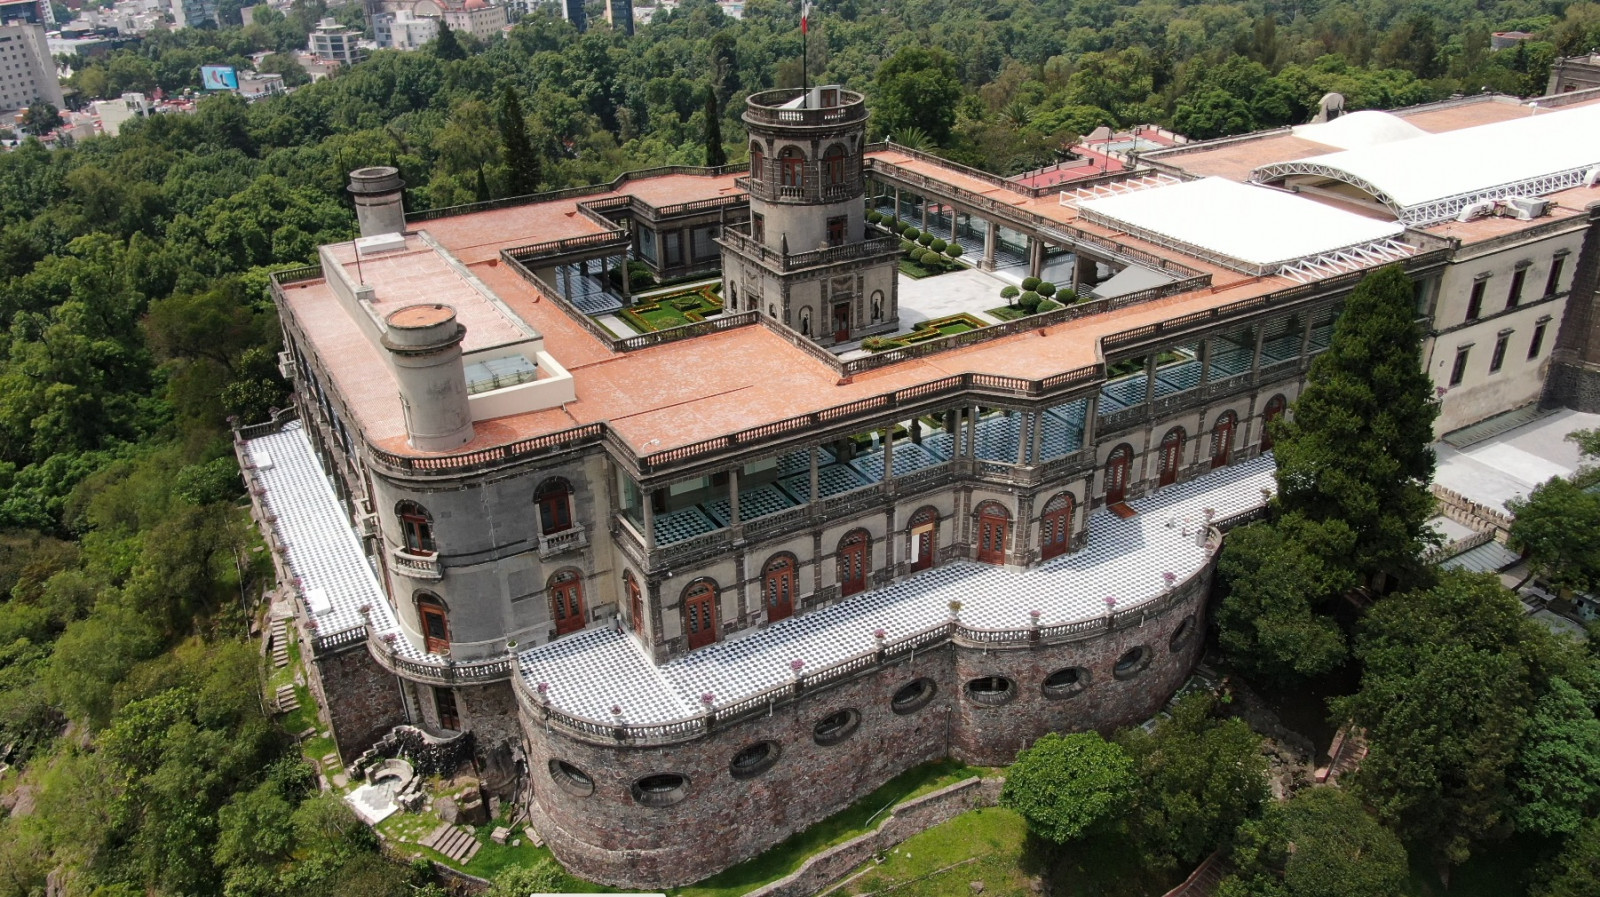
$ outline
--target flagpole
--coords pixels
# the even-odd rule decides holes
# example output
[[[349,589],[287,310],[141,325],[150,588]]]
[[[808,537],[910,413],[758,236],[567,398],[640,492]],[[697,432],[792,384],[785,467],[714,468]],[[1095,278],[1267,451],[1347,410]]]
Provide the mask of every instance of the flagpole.
[[[807,108],[809,99],[808,66],[808,30],[809,4],[808,0],[802,0],[802,19],[801,23],[802,37],[802,93],[801,108]]]

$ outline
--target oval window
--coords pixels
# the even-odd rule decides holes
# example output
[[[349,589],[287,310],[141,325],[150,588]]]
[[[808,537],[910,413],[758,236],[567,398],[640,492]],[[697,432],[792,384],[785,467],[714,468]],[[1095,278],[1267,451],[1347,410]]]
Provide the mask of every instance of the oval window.
[[[1089,680],[1089,672],[1085,669],[1078,666],[1059,670],[1046,677],[1042,686],[1043,695],[1048,698],[1063,698],[1077,694],[1086,688]]]
[[[1127,651],[1115,664],[1113,672],[1115,677],[1119,679],[1127,679],[1138,675],[1149,663],[1149,649],[1143,645]]]
[[[1191,640],[1194,631],[1193,616],[1184,618],[1169,639],[1169,649],[1174,652],[1181,650]]]
[[[814,742],[821,746],[827,746],[837,744],[849,738],[858,728],[860,721],[859,713],[851,708],[835,712],[822,719],[814,726]]]
[[[937,694],[937,684],[932,680],[924,676],[904,686],[896,692],[891,701],[891,708],[897,714],[903,715],[913,713],[927,706]]]
[[[639,779],[632,785],[631,792],[635,801],[642,805],[652,807],[666,807],[681,801],[687,794],[688,781],[684,776],[676,774],[656,774]]]
[[[557,759],[550,759],[548,766],[552,779],[565,790],[577,796],[586,797],[593,793],[595,786],[593,779],[581,770],[567,762]]]
[[[751,778],[771,768],[779,758],[781,748],[773,741],[764,741],[747,747],[738,752],[733,758],[730,765],[730,774],[737,779]]]
[[[996,676],[990,676],[970,680],[965,687],[969,698],[976,703],[992,706],[998,706],[1009,702],[1015,697],[1016,689],[1014,682],[1008,678]]]

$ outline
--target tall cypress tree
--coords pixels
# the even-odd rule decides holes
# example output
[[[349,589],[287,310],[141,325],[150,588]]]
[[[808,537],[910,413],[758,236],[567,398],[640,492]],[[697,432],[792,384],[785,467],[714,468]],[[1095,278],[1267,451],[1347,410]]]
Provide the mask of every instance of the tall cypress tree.
[[[441,60],[456,60],[465,59],[468,55],[448,25],[441,21],[439,25],[439,31],[432,48],[434,55]]]
[[[1283,511],[1300,514],[1313,523],[1349,526],[1355,537],[1353,546],[1331,559],[1367,578],[1382,572],[1402,576],[1415,569],[1434,501],[1428,488],[1435,468],[1432,427],[1439,412],[1431,382],[1422,367],[1422,349],[1412,284],[1399,266],[1391,265],[1368,274],[1352,293],[1336,325],[1329,349],[1313,362],[1305,389],[1294,406],[1293,420],[1279,422],[1275,446],[1279,502]]]
[[[500,126],[504,158],[508,171],[507,196],[522,196],[537,192],[541,176],[541,161],[528,136],[526,122],[516,93],[510,85],[506,85],[503,91],[500,112]]]
[[[714,86],[707,88],[706,94],[704,139],[705,143],[705,166],[710,167],[718,167],[728,163],[721,131],[721,119],[722,111]]]

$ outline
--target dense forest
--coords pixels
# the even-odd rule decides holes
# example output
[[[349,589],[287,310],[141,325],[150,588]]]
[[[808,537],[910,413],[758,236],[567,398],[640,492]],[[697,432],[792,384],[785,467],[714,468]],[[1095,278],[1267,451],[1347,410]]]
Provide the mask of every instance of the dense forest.
[[[402,169],[413,211],[609,179],[627,169],[705,161],[708,115],[717,117],[729,161],[744,159],[738,112],[747,93],[801,80],[797,4],[752,0],[736,21],[705,0],[691,0],[628,38],[598,23],[587,35],[542,12],[486,45],[449,33],[419,53],[382,52],[331,79],[308,85],[290,55],[326,8],[301,0],[286,17],[263,9],[252,27],[158,33],[102,58],[74,60],[71,102],[159,89],[169,96],[199,86],[198,66],[268,53],[260,68],[285,73],[295,92],[249,105],[231,93],[202,98],[194,115],[164,114],[126,124],[121,135],[48,148],[32,138],[0,157],[0,761],[0,894],[375,894],[415,893],[411,869],[382,861],[371,838],[337,803],[318,796],[288,737],[264,714],[248,632],[249,603],[267,577],[242,512],[226,420],[258,420],[287,397],[274,365],[278,338],[266,273],[313,261],[317,244],[351,237],[355,218],[342,190],[347,170],[390,163]],[[810,77],[866,92],[876,133],[1007,174],[1050,161],[1066,139],[1099,126],[1157,122],[1199,138],[1305,121],[1324,92],[1341,91],[1352,108],[1390,107],[1483,90],[1538,94],[1552,57],[1600,45],[1600,5],[1580,3],[1379,0],[1339,3],[906,0],[879,5],[833,0],[813,12]],[[1489,52],[1489,33],[1514,28],[1536,35],[1513,49]],[[350,5],[333,13],[354,24],[360,12]]]

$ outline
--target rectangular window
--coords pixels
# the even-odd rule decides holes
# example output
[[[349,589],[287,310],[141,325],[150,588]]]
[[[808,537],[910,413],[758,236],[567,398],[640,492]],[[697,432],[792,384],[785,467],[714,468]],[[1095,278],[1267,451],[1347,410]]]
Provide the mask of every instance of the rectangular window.
[[[1504,331],[1499,334],[1492,356],[1489,371],[1493,373],[1497,372],[1502,368],[1511,331]]]
[[[1527,358],[1531,360],[1537,357],[1540,353],[1548,322],[1544,321],[1539,321],[1536,326],[1533,334],[1528,353]]]
[[[1528,268],[1523,267],[1516,270],[1513,274],[1507,302],[1508,309],[1517,307],[1520,302]]]
[[[839,246],[844,243],[848,216],[840,216],[827,219],[827,240],[829,246]]]
[[[1453,387],[1461,384],[1464,378],[1470,347],[1462,347],[1457,351],[1449,382],[1449,386]]]
[[[1465,320],[1470,322],[1478,319],[1481,314],[1487,280],[1478,280],[1473,286],[1470,296]]]
[[[1553,259],[1552,264],[1547,280],[1545,291],[1546,296],[1554,295],[1558,291],[1560,279],[1566,258],[1564,255],[1558,255]]]
[[[757,242],[764,242],[764,215],[757,213],[752,213],[751,217],[750,230],[751,238]]]
[[[676,266],[682,264],[681,235],[675,231],[663,233],[663,248],[664,256],[663,265],[667,267]]]

